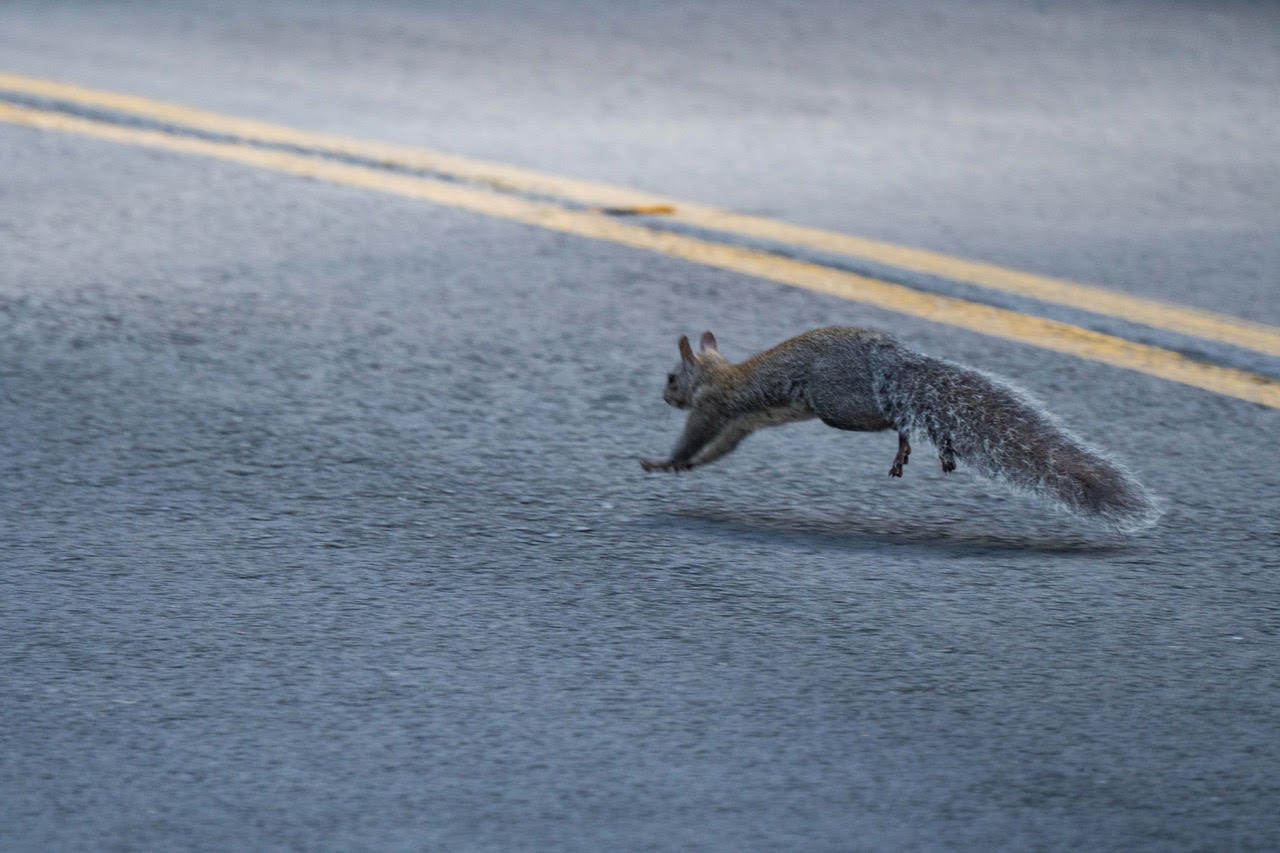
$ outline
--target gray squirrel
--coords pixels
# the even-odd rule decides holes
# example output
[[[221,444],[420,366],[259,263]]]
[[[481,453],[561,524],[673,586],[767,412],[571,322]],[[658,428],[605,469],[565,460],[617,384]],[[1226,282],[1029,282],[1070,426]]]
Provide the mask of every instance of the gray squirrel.
[[[682,471],[709,463],[732,451],[747,435],[760,428],[817,418],[830,426],[852,431],[898,431],[898,450],[888,475],[900,478],[911,452],[910,439],[926,437],[937,449],[943,472],[955,471],[957,458],[985,475],[1049,499],[1068,510],[1126,532],[1153,525],[1161,513],[1151,495],[1124,468],[1067,430],[1059,420],[1026,394],[1005,381],[969,367],[913,351],[885,333],[864,328],[834,327],[809,331],[734,365],[721,355],[711,331],[702,334],[699,354],[694,353],[686,336],[679,339],[680,362],[667,377],[663,399],[674,408],[690,410],[683,432],[667,460],[640,459],[645,471]]]

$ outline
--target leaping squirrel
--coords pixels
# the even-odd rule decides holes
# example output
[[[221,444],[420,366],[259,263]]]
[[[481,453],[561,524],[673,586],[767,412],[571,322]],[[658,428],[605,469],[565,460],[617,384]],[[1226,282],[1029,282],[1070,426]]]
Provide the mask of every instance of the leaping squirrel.
[[[736,365],[721,356],[712,332],[702,334],[699,354],[694,353],[686,336],[679,339],[680,362],[667,377],[664,400],[674,408],[691,410],[683,432],[667,460],[641,459],[645,471],[681,471],[709,463],[732,451],[747,435],[760,428],[817,418],[830,426],[852,431],[898,431],[898,450],[888,475],[900,478],[911,452],[910,439],[926,437],[937,449],[943,472],[955,471],[957,458],[988,476],[1049,499],[1071,511],[1127,532],[1148,527],[1161,515],[1151,495],[1124,468],[1067,430],[1056,417],[1012,384],[976,369],[913,351],[883,332],[863,328],[833,327],[806,332]]]

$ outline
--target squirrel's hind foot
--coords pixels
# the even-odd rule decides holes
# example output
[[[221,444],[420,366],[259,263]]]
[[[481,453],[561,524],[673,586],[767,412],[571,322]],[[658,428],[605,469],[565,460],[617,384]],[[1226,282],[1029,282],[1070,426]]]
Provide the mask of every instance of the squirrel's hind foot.
[[[903,477],[903,468],[908,462],[911,448],[906,434],[899,432],[899,447],[889,473],[890,477]]]

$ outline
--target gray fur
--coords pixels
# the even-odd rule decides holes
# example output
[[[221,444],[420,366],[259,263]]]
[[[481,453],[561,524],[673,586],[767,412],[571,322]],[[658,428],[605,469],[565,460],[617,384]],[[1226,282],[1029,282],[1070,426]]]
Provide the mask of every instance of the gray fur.
[[[1048,499],[1069,510],[1127,532],[1152,525],[1161,513],[1154,500],[1124,467],[1068,430],[1036,400],[1006,381],[972,368],[912,351],[885,333],[866,329],[836,327],[809,331],[735,366],[717,353],[714,336],[703,334],[701,354],[694,356],[686,338],[681,341],[682,361],[669,376],[664,398],[673,406],[691,410],[686,429],[667,460],[641,460],[646,470],[683,470],[705,464],[731,451],[755,429],[815,417],[836,428],[859,431],[898,430],[900,437],[900,460],[905,464],[908,438],[929,440],[938,450],[944,471],[953,470],[957,459],[987,476]],[[901,476],[901,466],[896,461],[891,475]]]
[[[1066,428],[1061,421],[1027,393],[1000,378],[972,368],[898,347],[879,372],[875,392],[878,404],[897,428],[913,437],[926,438],[938,448],[948,443],[956,458],[985,475],[1054,502],[1075,513],[1098,520],[1118,530],[1133,531],[1152,525],[1162,514],[1150,494],[1122,465]]]

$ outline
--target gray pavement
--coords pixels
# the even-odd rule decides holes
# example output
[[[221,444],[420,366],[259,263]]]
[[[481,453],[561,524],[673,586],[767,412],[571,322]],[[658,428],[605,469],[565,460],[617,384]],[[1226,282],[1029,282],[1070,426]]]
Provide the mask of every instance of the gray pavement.
[[[1279,412],[1182,386],[653,255],[410,201],[203,160],[0,125],[0,847],[6,850],[339,849],[555,850],[1274,849],[1280,845],[1280,697]],[[599,179],[1076,278],[1277,323],[1276,7],[1109,3],[1033,9],[1011,4],[650,5],[552,3],[514,14],[507,6],[176,4],[26,4],[0,7],[0,67],[343,134],[416,144]],[[901,482],[885,477],[895,442],[806,424],[759,435],[714,467],[682,477],[643,476],[634,458],[667,450],[680,425],[659,395],[678,335],[712,328],[736,358],[809,327],[833,323],[880,325],[919,347],[1009,376],[1129,463],[1169,507],[1161,526],[1131,538],[1097,532],[975,478],[914,462]]]

